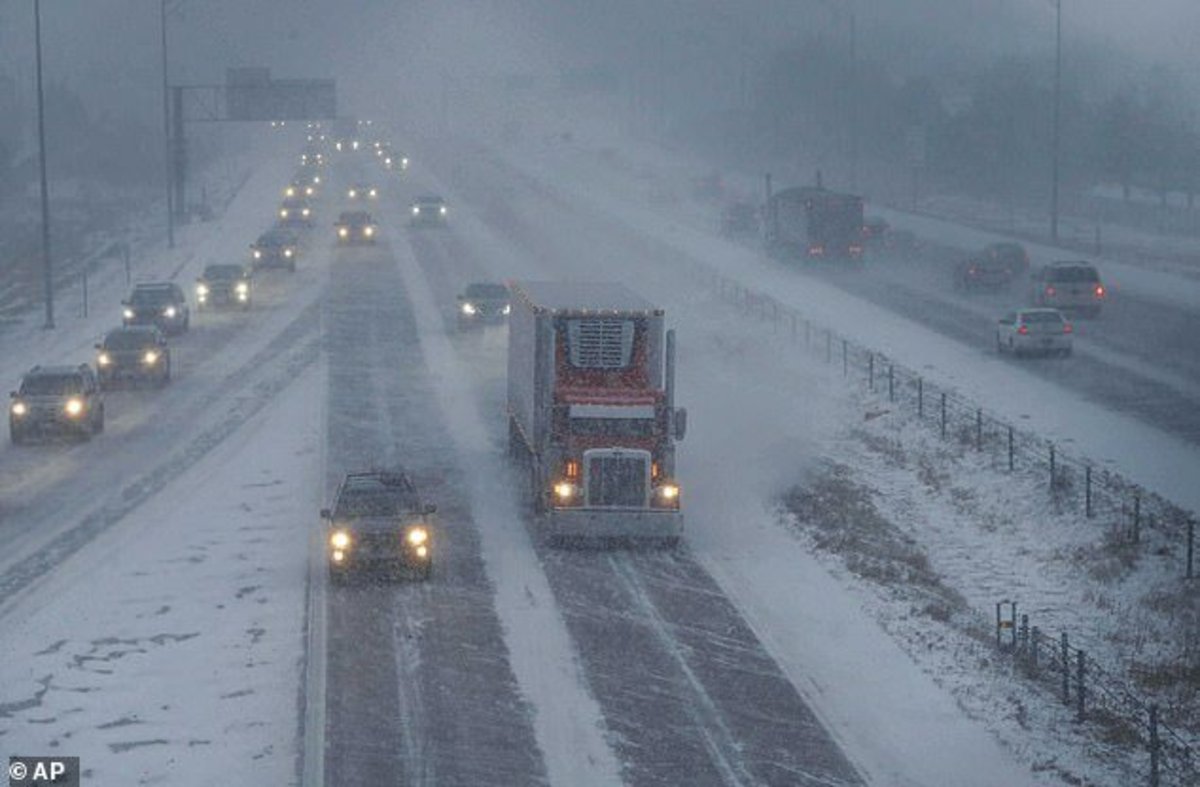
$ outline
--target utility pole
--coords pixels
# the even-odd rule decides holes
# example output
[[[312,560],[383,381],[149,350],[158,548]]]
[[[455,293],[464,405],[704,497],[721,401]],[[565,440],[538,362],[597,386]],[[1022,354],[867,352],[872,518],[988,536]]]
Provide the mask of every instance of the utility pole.
[[[1055,80],[1054,91],[1052,157],[1051,232],[1051,240],[1057,244],[1059,237],[1059,222],[1060,134],[1061,96],[1061,53],[1062,47],[1061,24],[1061,10],[1062,0],[1055,0],[1056,14]]]
[[[166,204],[167,218],[167,235],[169,248],[174,248],[175,244],[174,233],[174,215],[172,195],[172,167],[168,79],[167,38],[167,0],[161,0],[160,9],[162,92],[164,135],[164,144],[165,182],[167,198]]]
[[[852,7],[849,17],[850,84],[848,92],[850,103],[850,120],[851,126],[850,133],[851,155],[851,185],[852,191],[858,192],[858,174],[859,164],[860,132],[859,103],[861,98],[858,94],[858,82],[856,14]]]
[[[40,0],[34,0],[35,22],[35,44],[39,153],[43,264],[45,312],[45,329],[55,328],[54,316],[52,264],[50,242],[49,206],[47,176],[42,63],[40,12]]]

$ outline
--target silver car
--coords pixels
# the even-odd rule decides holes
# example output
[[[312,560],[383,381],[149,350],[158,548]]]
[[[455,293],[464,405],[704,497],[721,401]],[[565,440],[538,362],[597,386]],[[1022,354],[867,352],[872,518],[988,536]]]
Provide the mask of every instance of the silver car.
[[[1047,308],[1020,309],[1007,314],[999,320],[996,332],[996,344],[998,353],[1011,352],[1017,356],[1028,354],[1040,354],[1069,356],[1072,351],[1073,326],[1059,310]]]

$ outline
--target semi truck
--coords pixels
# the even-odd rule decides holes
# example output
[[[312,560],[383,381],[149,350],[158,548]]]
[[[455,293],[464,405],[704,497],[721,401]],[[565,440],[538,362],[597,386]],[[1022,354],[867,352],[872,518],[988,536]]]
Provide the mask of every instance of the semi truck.
[[[771,254],[782,259],[809,259],[826,257],[837,259],[860,259],[863,253],[864,208],[862,197],[829,191],[821,187],[802,186],[782,190],[768,196],[765,227],[767,248]]]
[[[683,528],[680,485],[676,473],[675,443],[685,437],[687,412],[675,404],[675,332],[665,330],[663,311],[621,285],[610,283],[508,282],[511,296],[508,355],[508,409],[510,452],[526,472],[529,500],[550,538],[609,538],[677,543]]]

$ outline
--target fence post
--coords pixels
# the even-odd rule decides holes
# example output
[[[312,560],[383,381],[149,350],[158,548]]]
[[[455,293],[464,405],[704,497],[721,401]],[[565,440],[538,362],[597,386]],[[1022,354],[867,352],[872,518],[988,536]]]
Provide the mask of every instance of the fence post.
[[[1068,636],[1066,632],[1061,633],[1061,654],[1063,703],[1069,705],[1070,695],[1069,691],[1070,679],[1070,670],[1069,651]]]
[[[1133,537],[1133,541],[1136,545],[1140,540],[1140,501],[1141,503],[1140,493],[1136,493],[1134,499]]]
[[[1159,747],[1158,724],[1158,709],[1156,704],[1151,704],[1149,708],[1149,738],[1150,760],[1150,787],[1159,787]]]
[[[1192,579],[1194,575],[1193,570],[1194,545],[1195,525],[1195,519],[1189,516],[1187,521],[1186,574],[1186,579]]]
[[[1033,626],[1031,632],[1030,663],[1035,670],[1038,666],[1040,631],[1039,626]]]
[[[1085,466],[1085,517],[1090,519],[1093,515],[1092,496],[1092,469],[1090,465]]]
[[[874,352],[870,350],[869,355],[868,369],[869,377],[869,390],[874,393]]]
[[[1050,444],[1049,449],[1050,471],[1050,483],[1052,489],[1056,478],[1056,466],[1055,448],[1053,444]]]
[[[977,407],[976,420],[976,445],[977,451],[982,450],[982,409]]]
[[[888,384],[889,402],[895,402],[894,389],[894,366],[889,363],[888,372]]]
[[[945,440],[947,424],[947,396],[945,392],[942,392],[940,399],[940,428],[941,438]]]
[[[918,407],[918,416],[919,420],[923,420],[923,378],[919,377],[917,379]]]
[[[1081,723],[1085,717],[1085,695],[1086,653],[1082,649],[1076,652],[1077,660],[1076,699],[1077,704],[1076,721]]]
[[[846,339],[842,339],[841,343],[842,347],[843,374],[844,378],[848,376],[848,343]]]
[[[1008,466],[1009,472],[1013,472],[1014,468],[1014,430],[1011,425],[1007,427]]]

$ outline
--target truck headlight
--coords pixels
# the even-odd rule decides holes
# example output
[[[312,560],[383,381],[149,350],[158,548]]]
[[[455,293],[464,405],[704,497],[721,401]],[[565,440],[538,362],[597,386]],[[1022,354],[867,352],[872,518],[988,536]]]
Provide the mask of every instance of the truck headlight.
[[[477,314],[477,310],[473,303],[468,302],[464,302],[461,308],[462,314],[470,316]]]
[[[357,194],[357,190],[353,188],[349,190],[347,194],[348,198],[352,199],[356,198]]]
[[[134,311],[129,308],[125,308],[122,313],[123,314],[123,318],[129,320],[134,319],[135,315]]]
[[[280,218],[286,219],[289,215],[289,211],[286,209],[281,209],[279,212]]]
[[[333,548],[339,550],[344,550],[348,549],[351,543],[351,539],[349,533],[344,530],[337,530],[331,534],[330,543]]]
[[[71,398],[66,403],[64,408],[67,415],[71,417],[76,417],[82,414],[84,408],[82,400],[75,398]]]
[[[428,531],[423,527],[418,526],[410,529],[407,533],[406,538],[409,544],[418,547],[425,544],[428,540]]]
[[[146,352],[143,358],[145,364],[151,366],[157,363],[159,357],[157,352],[151,350]]]
[[[111,358],[107,352],[101,352],[97,358],[97,365],[102,367],[107,366],[111,363]]]
[[[244,282],[238,282],[235,286],[235,290],[238,295],[244,295],[248,294],[249,288],[248,283]]]
[[[373,198],[377,197],[377,190],[373,188],[369,190],[368,195],[369,197]]]
[[[679,507],[680,499],[680,487],[676,484],[672,482],[665,482],[654,488],[654,499],[652,502],[655,506],[675,509]]]
[[[372,237],[374,234],[374,227],[368,226],[364,228],[364,235],[367,237]]]
[[[169,306],[164,309],[163,313],[166,318],[170,319],[174,319],[177,314],[177,309],[173,306]]]
[[[209,287],[205,284],[199,284],[196,289],[198,297],[202,298],[210,293]]]
[[[338,227],[338,233],[339,237],[344,238],[348,237],[349,232],[347,227]]]
[[[553,490],[555,496],[560,503],[568,503],[572,501],[578,493],[578,486],[568,481],[559,481],[554,485]]]
[[[286,248],[283,252],[284,257],[288,258],[292,258],[294,251],[290,248]]]
[[[11,414],[17,417],[21,417],[27,414],[28,410],[27,406],[24,402],[16,401],[11,406]]]

